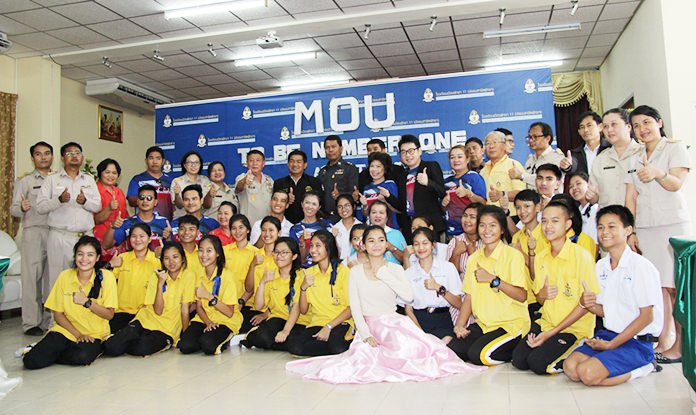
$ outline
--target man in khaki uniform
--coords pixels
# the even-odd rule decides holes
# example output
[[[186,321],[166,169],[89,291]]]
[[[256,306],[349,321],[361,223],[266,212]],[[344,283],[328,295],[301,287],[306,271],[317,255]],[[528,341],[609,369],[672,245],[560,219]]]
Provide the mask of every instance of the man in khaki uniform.
[[[61,146],[61,156],[64,168],[60,171],[47,177],[42,185],[36,202],[38,213],[48,215],[47,222],[49,230],[47,243],[49,278],[51,288],[60,273],[71,266],[73,257],[73,247],[80,237],[86,234],[91,234],[94,226],[93,214],[101,211],[101,199],[94,180],[90,175],[81,171],[84,158],[81,145],[71,142]]]
[[[559,166],[561,161],[564,157],[563,153],[558,150],[553,150],[551,143],[553,140],[553,133],[550,125],[542,122],[535,122],[530,126],[527,138],[529,147],[534,152],[529,155],[523,171],[517,168],[511,168],[509,171],[510,178],[522,180],[526,185],[526,189],[535,190],[536,186],[536,174],[538,167],[547,164],[551,164]]]
[[[49,173],[53,160],[53,147],[48,143],[41,141],[30,147],[30,153],[34,167],[32,172],[17,180],[15,184],[13,199],[10,209],[12,216],[22,219],[21,264],[22,299],[22,327],[25,334],[33,336],[41,336],[48,327],[50,320],[50,312],[44,311],[43,304],[47,298],[50,289],[49,285],[47,255],[47,244],[48,234],[47,215],[39,213],[36,208],[38,195],[41,187]]]

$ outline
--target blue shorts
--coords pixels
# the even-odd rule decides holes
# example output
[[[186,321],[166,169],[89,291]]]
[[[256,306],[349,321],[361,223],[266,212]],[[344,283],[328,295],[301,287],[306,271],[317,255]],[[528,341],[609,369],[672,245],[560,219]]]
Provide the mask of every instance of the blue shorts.
[[[575,352],[579,352],[598,359],[609,372],[609,377],[613,377],[629,373],[635,369],[642,367],[650,363],[654,360],[654,353],[652,343],[648,341],[638,340],[634,338],[629,340],[617,348],[612,350],[600,351],[595,350],[585,344],[576,349]],[[608,330],[599,330],[594,337],[603,340],[610,341],[619,334]]]

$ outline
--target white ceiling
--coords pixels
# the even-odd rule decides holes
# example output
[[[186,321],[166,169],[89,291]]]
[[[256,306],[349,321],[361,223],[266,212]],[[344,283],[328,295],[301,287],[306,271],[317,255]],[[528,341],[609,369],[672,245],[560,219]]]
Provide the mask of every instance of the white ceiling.
[[[191,0],[0,0],[0,29],[15,44],[6,54],[15,58],[50,55],[53,60],[61,64],[63,76],[82,82],[93,79],[118,77],[180,101],[234,96],[277,89],[283,81],[314,80],[327,76],[346,76],[356,81],[480,70],[487,64],[562,59],[563,66],[554,68],[555,72],[596,69],[604,60],[640,4],[641,0],[579,0],[579,8],[574,16],[570,16],[571,2],[547,0],[431,0],[269,0],[266,8],[182,19],[165,20],[163,11]],[[273,28],[285,42],[283,51],[312,50],[319,52],[317,59],[295,63],[280,63],[236,68],[233,59],[263,55],[263,51],[255,44],[255,38]],[[581,22],[581,30],[483,40],[483,31],[571,22]],[[161,62],[151,58],[153,49],[159,49],[166,60]],[[499,7],[507,8],[504,24],[499,26]],[[430,15],[438,13],[437,26],[430,32]],[[365,22],[373,25],[368,40],[363,37]],[[112,68],[101,65],[101,56],[109,56]],[[216,58],[207,51],[207,42],[213,42]]]

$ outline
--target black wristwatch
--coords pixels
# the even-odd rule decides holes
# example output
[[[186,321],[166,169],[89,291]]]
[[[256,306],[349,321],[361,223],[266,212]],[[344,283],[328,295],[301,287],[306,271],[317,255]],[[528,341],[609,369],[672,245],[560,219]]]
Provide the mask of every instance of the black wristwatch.
[[[438,295],[443,297],[445,296],[447,292],[447,288],[443,285],[442,285],[438,288],[437,293]]]
[[[501,280],[497,275],[490,283],[490,287],[494,289],[496,289],[500,286]]]
[[[246,303],[244,299],[243,298],[239,298],[238,300],[238,304],[243,307]]]
[[[92,303],[92,299],[88,298],[84,304],[83,303],[83,307],[87,308],[88,310],[91,307]]]
[[[218,297],[214,296],[213,298],[209,300],[208,304],[210,307],[214,307],[218,302]]]

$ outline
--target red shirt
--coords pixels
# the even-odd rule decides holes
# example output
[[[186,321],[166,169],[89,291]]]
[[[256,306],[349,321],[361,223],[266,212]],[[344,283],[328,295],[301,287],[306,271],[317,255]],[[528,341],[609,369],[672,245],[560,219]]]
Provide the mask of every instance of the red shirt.
[[[106,231],[113,220],[120,216],[125,219],[130,216],[127,207],[126,197],[123,191],[117,187],[112,187],[113,191],[113,196],[100,181],[97,181],[97,188],[101,198],[102,211],[110,202],[115,197],[118,202],[118,209],[112,211],[110,215],[106,221],[100,224],[95,225],[93,229],[94,236],[101,242],[103,239]]]
[[[227,236],[224,231],[222,227],[220,227],[208,233],[211,235],[213,235],[217,236],[220,240],[223,246],[229,245],[230,244],[236,242],[236,240],[231,236]]]

